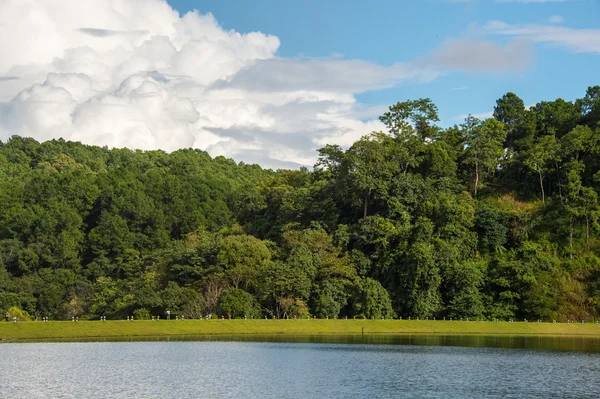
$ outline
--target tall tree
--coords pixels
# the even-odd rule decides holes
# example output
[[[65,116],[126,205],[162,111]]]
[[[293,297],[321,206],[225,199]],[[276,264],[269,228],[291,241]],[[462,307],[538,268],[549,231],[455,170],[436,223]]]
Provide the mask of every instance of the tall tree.
[[[522,126],[526,116],[526,109],[523,100],[515,94],[511,92],[509,92],[496,101],[496,104],[493,115],[495,119],[505,124],[507,135],[507,146],[509,146],[515,141],[522,137]]]
[[[580,194],[581,207],[585,218],[586,228],[586,250],[590,252],[590,224],[595,223],[598,218],[598,210],[599,212],[598,196],[597,192],[591,187],[582,187],[581,196]]]
[[[583,187],[582,184],[581,175],[585,168],[584,163],[575,159],[565,165],[567,185],[567,200],[565,205],[569,218],[569,255],[570,259],[573,259],[574,224],[578,217],[582,216],[585,212],[582,206],[582,199],[581,195]]]
[[[389,132],[394,136],[396,144],[393,155],[394,159],[398,162],[403,173],[406,174],[409,168],[417,168],[422,161],[426,142],[437,136],[439,132],[439,128],[434,124],[439,121],[437,106],[432,103],[430,99],[419,99],[419,100],[400,102],[390,107],[388,112],[387,112],[379,118],[386,126]]]
[[[399,165],[395,162],[394,151],[395,144],[392,139],[387,135],[383,133],[372,133],[371,135],[363,137],[358,141],[347,151],[345,159],[347,171],[348,183],[356,192],[361,194],[363,207],[363,217],[367,217],[369,203],[373,196],[377,197],[382,195],[387,191],[387,187]]]
[[[537,139],[534,145],[525,155],[524,164],[538,174],[539,182],[541,193],[542,201],[545,207],[545,199],[544,182],[545,175],[553,166],[558,159],[560,148],[560,144],[556,141],[555,137],[550,135],[551,136],[543,136]]]
[[[506,136],[506,132],[503,123],[493,119],[488,119],[482,122],[476,118],[469,116],[462,125],[462,134],[465,147],[463,158],[463,164],[472,170],[473,176],[473,192],[476,197],[481,185],[488,177],[494,173],[503,153],[503,148],[502,144]]]
[[[582,116],[583,122],[590,126],[595,126],[600,120],[600,86],[592,86],[587,89],[585,97],[576,101],[575,105],[581,114]]]

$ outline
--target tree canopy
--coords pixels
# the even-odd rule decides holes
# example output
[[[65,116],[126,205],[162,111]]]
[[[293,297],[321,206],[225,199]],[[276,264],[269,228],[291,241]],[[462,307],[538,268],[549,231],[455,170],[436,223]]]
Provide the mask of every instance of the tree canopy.
[[[398,103],[381,117],[385,130],[364,136],[348,148],[324,145],[313,169],[271,171],[188,148],[172,152],[101,148],[62,140],[43,142],[16,136],[0,144],[0,310],[26,319],[45,316],[53,319],[147,317],[167,312],[196,319],[210,313],[226,317],[375,317],[446,317],[556,319],[591,319],[600,316],[600,202],[600,87],[594,86],[573,103],[564,100],[544,101],[527,109],[518,95],[509,92],[497,101],[493,117],[483,120],[470,116],[460,125],[440,127],[437,108],[428,98]]]

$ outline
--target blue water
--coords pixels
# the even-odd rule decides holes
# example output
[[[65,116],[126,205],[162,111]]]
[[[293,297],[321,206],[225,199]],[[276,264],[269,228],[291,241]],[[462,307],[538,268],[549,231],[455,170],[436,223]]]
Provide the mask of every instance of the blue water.
[[[326,344],[304,343],[183,341],[177,342],[43,343],[0,344],[0,397],[9,399],[55,398],[375,398],[600,398],[600,352],[477,347],[357,344]]]

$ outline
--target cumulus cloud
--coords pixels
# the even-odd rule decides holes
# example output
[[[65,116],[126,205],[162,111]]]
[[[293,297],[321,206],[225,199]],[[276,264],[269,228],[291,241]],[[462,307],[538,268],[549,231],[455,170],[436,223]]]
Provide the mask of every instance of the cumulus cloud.
[[[43,140],[60,137],[91,144],[133,148],[174,150],[185,147],[202,148],[211,153],[270,167],[309,165],[315,161],[315,148],[329,142],[348,145],[366,133],[383,128],[373,111],[357,104],[353,94],[393,86],[404,81],[429,81],[440,73],[434,68],[417,68],[408,62],[385,66],[359,60],[329,59],[293,59],[277,57],[279,38],[258,32],[243,34],[222,28],[211,14],[189,13],[181,16],[163,0],[1,0],[0,5],[0,37],[11,38],[0,42],[0,141],[16,134]]]
[[[518,40],[509,43],[503,46],[493,41],[466,39],[455,39],[453,40],[448,40],[439,48],[434,51],[430,56],[431,61],[438,66],[466,72],[481,71],[504,72],[515,72],[524,70],[529,64],[532,58],[532,53],[530,45],[526,41]]]
[[[550,25],[531,24],[525,25],[513,25],[500,21],[491,21],[486,24],[484,28],[489,32],[494,34],[514,37],[527,40],[534,42],[546,43],[551,45],[569,50],[576,53],[591,53],[600,54],[600,29],[579,29],[560,26]]]

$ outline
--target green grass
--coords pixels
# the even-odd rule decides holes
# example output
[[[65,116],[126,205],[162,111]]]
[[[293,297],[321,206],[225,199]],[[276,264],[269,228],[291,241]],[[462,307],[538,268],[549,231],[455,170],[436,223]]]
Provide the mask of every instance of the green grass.
[[[572,335],[600,337],[600,325],[593,323],[579,324],[523,322],[510,323],[506,322],[443,321],[355,320],[200,320],[170,321],[131,321],[27,322],[0,322],[0,338],[3,342],[23,340],[47,340],[112,339],[125,338],[194,336],[207,335],[243,335],[247,334],[264,335],[356,335],[363,334],[374,334],[389,335],[412,334],[465,335],[471,334],[486,335],[513,335],[546,336]]]

